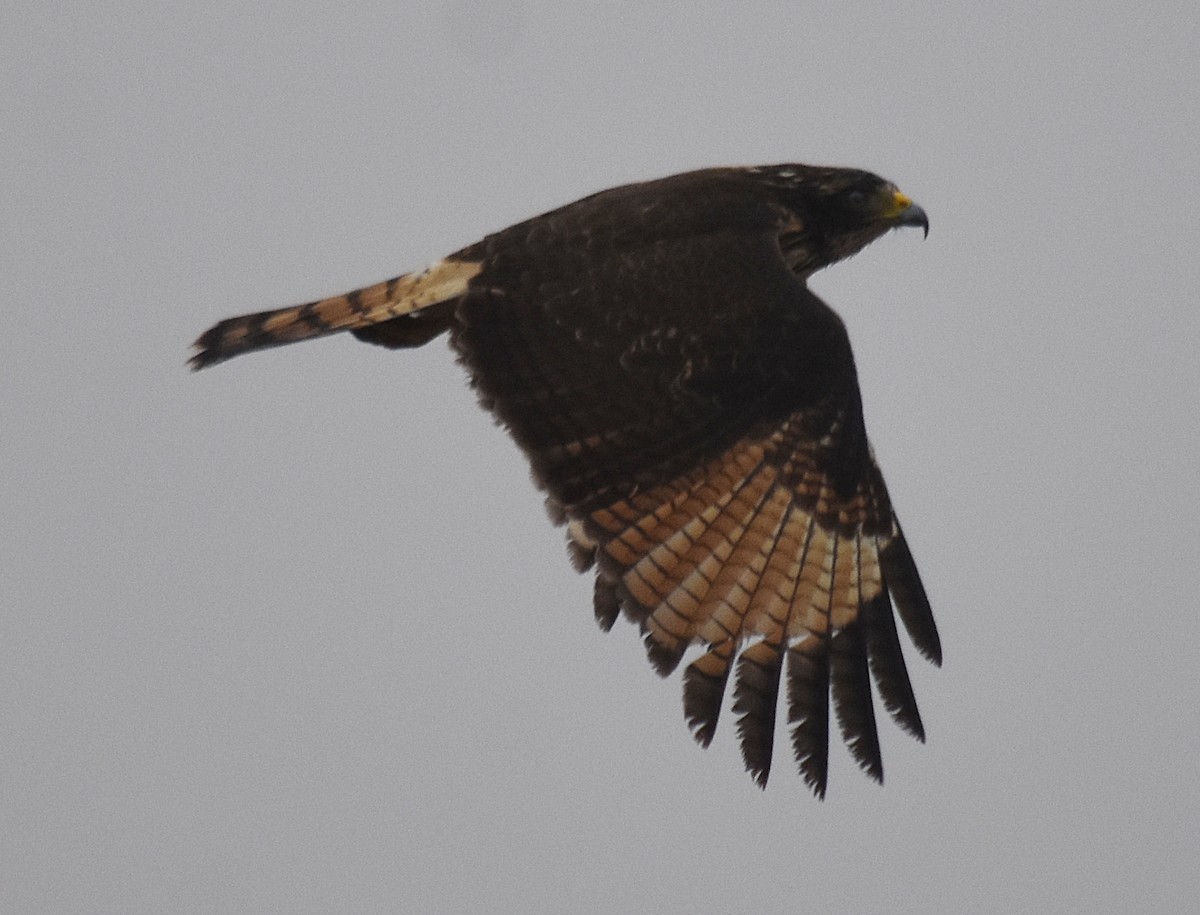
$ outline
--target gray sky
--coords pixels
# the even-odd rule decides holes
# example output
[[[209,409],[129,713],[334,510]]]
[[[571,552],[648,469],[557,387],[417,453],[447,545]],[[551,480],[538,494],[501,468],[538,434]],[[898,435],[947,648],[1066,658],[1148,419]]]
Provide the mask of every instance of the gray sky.
[[[1071,4],[791,3],[565,4],[36,3],[10,6],[0,38],[0,294],[7,325],[0,346],[0,910],[13,912],[466,911],[1182,911],[1200,894],[1195,858],[1200,824],[1200,610],[1195,583],[1200,539],[1197,172],[1200,21],[1191,2]],[[194,377],[183,368],[189,342],[216,319],[344,291],[419,266],[512,222],[604,187],[706,165],[782,161],[858,165],[892,178],[930,213],[932,234],[895,233],[812,283],[846,320],[856,349],[870,433],[934,604],[948,659],[940,672],[908,654],[930,741],[924,747],[882,723],[887,787],[876,787],[836,748],[828,801],[814,802],[784,756],[764,794],[743,773],[728,717],[707,753],[694,746],[681,717],[678,679],[657,680],[628,624],[605,636],[592,623],[589,580],[574,575],[516,448],[478,407],[444,344],[398,354],[339,338],[248,357]]]

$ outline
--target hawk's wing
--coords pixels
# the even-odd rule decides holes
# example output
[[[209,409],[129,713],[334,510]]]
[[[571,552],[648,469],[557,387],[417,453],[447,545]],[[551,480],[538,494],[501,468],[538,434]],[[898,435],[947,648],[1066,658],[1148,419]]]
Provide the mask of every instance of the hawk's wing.
[[[929,606],[866,439],[851,350],[841,321],[789,271],[780,252],[778,216],[754,207],[713,225],[657,224],[637,232],[653,206],[605,218],[579,206],[514,227],[456,255],[483,265],[457,306],[452,339],[483,400],[523,446],[558,518],[566,522],[580,566],[596,565],[596,614],[609,627],[620,609],[641,625],[651,660],[663,675],[673,670],[691,644],[701,648],[684,675],[685,714],[699,742],[711,741],[730,670],[736,667],[734,698],[744,761],[760,785],[769,775],[777,698],[786,671],[791,742],[804,777],[818,795],[825,792],[830,696],[844,737],[860,765],[878,779],[882,774],[868,669],[892,717],[920,739],[923,731],[898,641],[892,601],[919,651],[938,662],[941,650]]]

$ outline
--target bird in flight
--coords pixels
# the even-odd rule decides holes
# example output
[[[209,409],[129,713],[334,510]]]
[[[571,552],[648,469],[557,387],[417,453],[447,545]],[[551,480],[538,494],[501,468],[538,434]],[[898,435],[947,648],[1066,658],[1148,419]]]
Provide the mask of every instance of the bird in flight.
[[[525,452],[554,520],[566,527],[570,554],[579,571],[595,570],[594,612],[606,631],[622,614],[640,627],[651,664],[665,677],[692,651],[683,678],[684,717],[699,744],[712,741],[729,679],[744,765],[761,787],[770,775],[779,693],[784,684],[790,744],[802,777],[819,798],[827,788],[830,708],[854,760],[874,779],[883,781],[871,681],[894,721],[923,742],[924,732],[898,636],[897,616],[919,653],[940,666],[941,648],[930,605],[866,436],[853,356],[843,322],[807,285],[809,275],[862,249],[893,227],[929,225],[925,212],[887,180],[860,170],[789,164],[702,170],[603,191],[493,234],[418,271],[331,298],[223,320],[199,337],[190,365],[198,370],[246,352],[345,331],[364,341],[395,349],[420,346],[446,332],[481,401]]]

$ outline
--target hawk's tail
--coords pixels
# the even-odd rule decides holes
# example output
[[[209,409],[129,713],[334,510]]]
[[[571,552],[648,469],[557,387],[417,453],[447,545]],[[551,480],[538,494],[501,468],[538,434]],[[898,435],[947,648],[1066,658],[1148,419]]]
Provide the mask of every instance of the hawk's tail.
[[[436,262],[420,273],[407,274],[347,293],[297,306],[245,315],[221,321],[200,336],[194,344],[197,351],[188,362],[195,371],[247,352],[349,330],[361,330],[461,296],[482,265],[478,262],[448,258]]]

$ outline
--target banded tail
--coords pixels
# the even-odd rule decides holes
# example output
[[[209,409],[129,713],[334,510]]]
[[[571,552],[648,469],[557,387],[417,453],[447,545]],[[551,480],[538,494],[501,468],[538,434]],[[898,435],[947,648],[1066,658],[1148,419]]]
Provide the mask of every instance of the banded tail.
[[[440,314],[433,328],[414,331],[393,327],[390,331],[375,326],[406,316],[412,316],[426,308],[455,300],[465,293],[469,283],[483,268],[480,262],[447,258],[436,262],[419,273],[406,274],[344,294],[296,306],[235,317],[221,321],[201,335],[194,344],[197,351],[188,362],[193,370],[200,370],[243,353],[350,330],[365,340],[391,346],[418,345],[448,327],[449,315]]]

